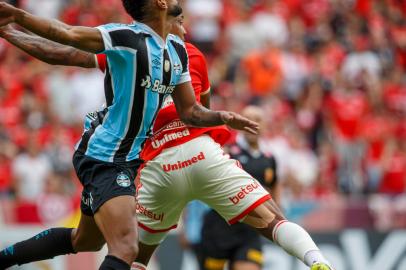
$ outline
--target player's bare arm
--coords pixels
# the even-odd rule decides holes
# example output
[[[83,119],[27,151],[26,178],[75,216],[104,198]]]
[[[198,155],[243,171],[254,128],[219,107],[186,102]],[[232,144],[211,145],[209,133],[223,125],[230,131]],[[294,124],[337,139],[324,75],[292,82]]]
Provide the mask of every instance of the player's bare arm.
[[[0,2],[0,26],[4,26],[12,23],[16,23],[30,31],[40,36],[53,41],[74,47],[83,50],[94,53],[100,52],[104,50],[104,45],[101,33],[98,29],[89,27],[77,26],[71,26],[56,20],[47,19],[36,16],[15,7],[4,2]]]
[[[48,64],[55,65],[76,66],[86,68],[95,68],[96,64],[95,55],[75,48],[51,41],[35,35],[22,32],[15,29],[9,25],[0,28],[0,36],[15,46],[32,56]]]
[[[244,130],[251,133],[256,134],[258,133],[259,127],[258,123],[249,120],[234,112],[222,111],[212,111],[204,107],[196,102],[194,91],[190,82],[186,82],[177,86],[172,95],[177,111],[183,122],[189,125],[201,127],[205,127],[216,126],[225,124],[234,129],[240,130]]]

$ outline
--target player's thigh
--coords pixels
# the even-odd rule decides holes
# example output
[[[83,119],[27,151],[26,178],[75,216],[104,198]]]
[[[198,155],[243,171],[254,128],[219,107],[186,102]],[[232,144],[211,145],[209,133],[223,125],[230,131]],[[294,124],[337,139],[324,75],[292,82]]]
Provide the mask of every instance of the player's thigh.
[[[136,248],[138,236],[136,228],[137,228],[135,205],[135,201],[133,196],[124,195],[112,198],[103,204],[98,210],[94,216],[95,220],[107,243],[109,248],[109,252],[117,250],[121,252],[123,248],[127,248],[132,249]],[[130,253],[134,250],[128,250]]]
[[[78,228],[74,230],[72,237],[72,243],[73,247],[76,252],[89,251],[97,251],[101,249],[105,243],[105,240],[103,235],[99,229],[93,217],[94,216],[88,216],[82,213],[80,220]]]
[[[164,150],[160,155],[153,160],[148,162],[140,171],[137,177],[137,203],[136,207],[138,220],[140,229],[140,241],[145,244],[150,245],[155,245],[160,243],[163,239],[169,230],[176,228],[183,209],[187,201],[187,195],[189,191],[187,182],[181,170],[176,170],[168,171],[163,167],[177,163],[178,158],[175,147],[168,150]]]
[[[201,163],[200,172],[195,172],[195,175],[198,175],[198,181],[196,189],[197,198],[206,203],[214,209],[231,224],[239,221],[244,218],[247,213],[270,198],[269,194],[258,181],[238,166],[238,163],[222,153],[221,149],[206,144],[203,153],[207,157],[205,161]]]

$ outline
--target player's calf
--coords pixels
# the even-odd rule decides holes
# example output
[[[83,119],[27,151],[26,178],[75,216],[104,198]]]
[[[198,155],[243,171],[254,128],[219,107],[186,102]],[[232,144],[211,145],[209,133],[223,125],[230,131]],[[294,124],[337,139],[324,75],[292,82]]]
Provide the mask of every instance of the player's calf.
[[[14,265],[20,265],[28,263],[52,258],[56,256],[75,253],[73,248],[71,239],[72,229],[70,228],[53,228],[44,231],[27,240],[19,242],[13,245],[8,247],[2,251],[0,251],[0,269],[5,269]]]
[[[322,263],[326,265],[329,265],[328,261],[324,258],[319,249],[310,236],[302,227],[285,219],[282,214],[277,205],[271,199],[252,211],[248,215],[244,220],[244,222],[258,230],[262,235],[282,247],[285,251],[301,260],[303,262],[309,267],[318,263]]]

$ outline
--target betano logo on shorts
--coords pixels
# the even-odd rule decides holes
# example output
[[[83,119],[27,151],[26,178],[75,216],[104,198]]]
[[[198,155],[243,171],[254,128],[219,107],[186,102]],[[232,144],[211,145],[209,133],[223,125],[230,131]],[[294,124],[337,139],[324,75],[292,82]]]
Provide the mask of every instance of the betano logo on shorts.
[[[190,131],[187,128],[182,131],[175,132],[166,134],[161,139],[157,139],[152,141],[152,147],[155,149],[157,149],[167,143],[190,135]]]
[[[241,187],[241,191],[236,194],[235,196],[229,197],[229,200],[235,205],[236,205],[249,194],[260,187],[259,182],[256,181],[252,183],[245,186],[246,187]]]
[[[142,206],[141,204],[137,202],[136,205],[136,212],[139,214],[141,214],[149,218],[155,220],[160,221],[162,222],[164,218],[164,213],[158,214],[154,213],[146,208],[147,207]]]
[[[200,161],[205,159],[205,156],[203,152],[201,152],[196,156],[195,156],[190,159],[186,160],[182,162],[181,161],[177,161],[177,163],[173,164],[169,164],[163,165],[163,170],[166,172],[178,170],[188,167]]]

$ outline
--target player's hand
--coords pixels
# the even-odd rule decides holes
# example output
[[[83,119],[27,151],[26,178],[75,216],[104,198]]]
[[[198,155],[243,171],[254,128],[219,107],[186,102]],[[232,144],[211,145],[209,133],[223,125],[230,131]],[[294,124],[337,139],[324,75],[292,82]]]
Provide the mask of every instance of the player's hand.
[[[4,26],[9,24],[15,22],[16,16],[18,9],[11,5],[4,2],[0,2],[0,26]]]
[[[222,111],[220,112],[221,118],[226,125],[234,129],[246,131],[250,133],[255,135],[258,134],[259,128],[259,124],[244,117],[238,114],[233,112]]]

